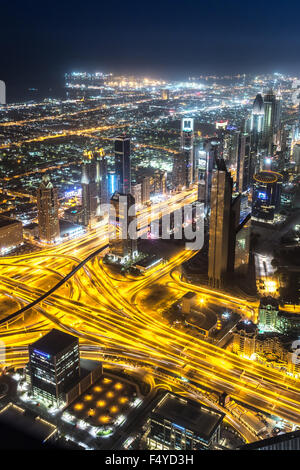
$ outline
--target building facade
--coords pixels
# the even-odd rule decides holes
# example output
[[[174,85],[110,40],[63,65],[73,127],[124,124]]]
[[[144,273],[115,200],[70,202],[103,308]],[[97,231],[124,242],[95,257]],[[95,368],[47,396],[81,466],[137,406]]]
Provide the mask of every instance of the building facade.
[[[19,221],[8,217],[0,216],[0,254],[4,254],[14,248],[22,244],[23,242],[23,230],[22,223]]]
[[[48,175],[44,175],[41,184],[38,189],[37,194],[38,221],[39,227],[39,235],[41,240],[48,242],[53,242],[59,238],[60,234],[59,226],[58,207],[58,200],[57,189],[53,187],[53,186]]]
[[[218,443],[220,436],[220,427],[225,415],[215,409],[202,405],[195,401],[172,393],[166,393],[156,406],[152,411],[147,423],[147,430],[146,432],[148,449],[165,450],[198,450],[211,448]]]
[[[30,385],[31,391],[34,396],[41,397],[52,403],[60,403],[64,402],[66,393],[79,381],[80,375],[79,342],[78,338],[58,330],[53,330],[29,346],[29,362],[27,367],[30,380]]]
[[[136,258],[138,253],[137,250],[137,236],[136,223],[135,202],[134,197],[130,194],[122,194],[115,192],[110,201],[111,202],[110,207],[109,222],[111,227],[109,243],[110,257],[115,261],[122,263],[128,262]]]
[[[173,173],[174,171],[174,184],[176,188],[180,190],[184,188],[189,188],[193,184],[194,164],[194,119],[190,118],[183,118],[181,122],[181,135],[180,150],[179,154],[175,155]]]
[[[228,270],[229,244],[229,240],[231,224],[231,209],[232,187],[232,180],[230,175],[226,168],[224,160],[217,160],[217,169],[213,171],[211,195],[211,208],[209,234],[209,248],[208,271],[209,282],[213,286],[218,287],[222,286],[227,274]]]
[[[130,138],[124,135],[116,138],[114,142],[115,164],[115,170],[117,181],[117,191],[122,194],[129,194],[131,191],[131,161],[130,152],[131,154]]]

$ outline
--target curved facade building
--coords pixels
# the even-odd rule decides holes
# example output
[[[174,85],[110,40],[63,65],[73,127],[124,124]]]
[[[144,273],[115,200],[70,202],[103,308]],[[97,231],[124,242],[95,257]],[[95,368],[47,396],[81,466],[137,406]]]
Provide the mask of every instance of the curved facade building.
[[[282,181],[282,175],[279,173],[271,171],[263,171],[254,175],[253,180],[252,216],[263,221],[272,221],[276,212],[278,211],[280,204],[280,200]]]

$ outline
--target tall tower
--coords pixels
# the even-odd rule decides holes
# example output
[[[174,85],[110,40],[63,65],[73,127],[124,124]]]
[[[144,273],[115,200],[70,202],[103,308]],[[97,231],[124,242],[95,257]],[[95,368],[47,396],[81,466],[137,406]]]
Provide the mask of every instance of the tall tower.
[[[108,190],[107,167],[107,161],[103,151],[103,149],[97,149],[93,152],[89,151],[84,154],[85,158],[82,168],[82,179],[81,177],[82,192],[83,224],[86,226],[91,226],[100,219],[100,212],[101,204],[104,204],[108,202]]]
[[[137,239],[135,226],[136,228],[135,198],[130,194],[122,194],[115,192],[109,201],[111,202],[109,220],[110,226],[115,226],[115,233],[110,231],[109,247],[111,256],[116,260],[123,264],[133,259],[137,256]]]
[[[193,178],[194,172],[193,168],[194,164],[194,150],[193,146],[194,142],[194,119],[190,118],[183,118],[181,122],[181,147],[180,154],[176,155],[174,161],[174,176],[175,184],[176,188],[181,189],[184,187],[189,188],[193,183]]]
[[[249,188],[252,181],[252,178],[254,171],[251,148],[251,138],[249,134],[245,133],[239,133],[238,149],[237,172],[236,182],[237,190],[241,192],[245,191]]]
[[[142,194],[141,199],[142,197],[142,204],[145,204],[150,201],[150,188],[151,190],[150,178],[149,176],[145,176],[142,180],[142,189],[141,187]]]
[[[213,171],[211,195],[211,209],[209,235],[209,248],[208,275],[210,284],[215,287],[221,287],[226,276],[228,268],[229,240],[231,224],[231,208],[232,186],[232,180],[230,174],[227,170],[224,160],[217,160],[217,169]]]
[[[273,140],[274,135],[278,130],[280,125],[281,117],[281,100],[277,98],[273,90],[269,90],[264,97],[264,118],[263,139],[263,143],[269,154],[272,152]]]
[[[38,221],[39,225],[39,235],[41,239],[50,242],[52,242],[59,238],[60,234],[59,222],[58,213],[58,202],[57,189],[53,187],[53,186],[48,175],[43,175],[42,182],[38,189],[37,194]]]
[[[125,194],[129,194],[131,189],[131,173],[130,150],[130,138],[124,135],[116,138],[114,143],[115,159],[115,169],[117,177],[118,183],[118,192]]]
[[[264,119],[265,111],[264,100],[260,92],[256,97],[253,103],[253,107],[250,120],[250,131],[253,137],[253,144],[257,146],[259,145],[262,135],[264,128]]]
[[[219,150],[217,142],[207,142],[205,145],[206,158],[205,179],[205,213],[207,214],[210,208],[211,194],[212,182],[213,170],[215,166],[217,159]]]

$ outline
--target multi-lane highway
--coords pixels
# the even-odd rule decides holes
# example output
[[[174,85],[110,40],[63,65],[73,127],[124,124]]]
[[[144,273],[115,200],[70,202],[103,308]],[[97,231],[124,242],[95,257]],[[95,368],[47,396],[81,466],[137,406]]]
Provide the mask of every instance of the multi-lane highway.
[[[103,358],[103,352],[114,350],[120,359],[133,362],[143,367],[164,369],[166,375],[181,377],[198,385],[218,391],[226,391],[234,398],[264,411],[280,416],[300,425],[300,382],[278,371],[239,357],[177,329],[172,328],[163,320],[158,312],[146,307],[140,300],[140,293],[159,282],[172,285],[172,289],[178,289],[184,292],[192,290],[223,305],[233,306],[248,316],[252,316],[258,304],[251,299],[243,299],[205,287],[194,286],[181,280],[175,269],[194,254],[185,249],[167,262],[151,269],[145,274],[135,278],[129,277],[125,279],[117,276],[111,276],[100,255],[93,257],[56,289],[30,309],[17,316],[12,316],[0,326],[0,340],[6,343],[6,364],[23,365],[27,359],[27,345],[55,326],[78,336],[86,358]],[[96,251],[106,246],[108,241],[108,227],[103,225],[75,240],[31,254],[0,259],[0,293],[3,299],[8,296],[15,301],[16,310],[38,299],[66,276],[76,265]],[[183,204],[193,196],[190,191],[180,196],[175,194],[173,204]],[[1,312],[2,319],[15,312]],[[160,208],[166,211],[166,204],[172,207],[171,200]]]

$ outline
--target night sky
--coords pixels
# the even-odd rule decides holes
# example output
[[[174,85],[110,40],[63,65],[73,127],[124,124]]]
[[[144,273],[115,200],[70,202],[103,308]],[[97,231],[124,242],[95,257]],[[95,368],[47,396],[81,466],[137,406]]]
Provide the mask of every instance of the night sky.
[[[0,29],[1,46],[0,79],[6,81],[9,102],[18,89],[20,95],[28,87],[47,88],[60,86],[65,71],[80,70],[148,74],[153,77],[186,78],[190,75],[211,72],[299,72],[300,30],[300,5],[297,0],[275,1],[238,1],[234,0],[205,2],[201,0],[121,1],[117,0],[97,1],[84,0],[62,1],[2,0]]]

